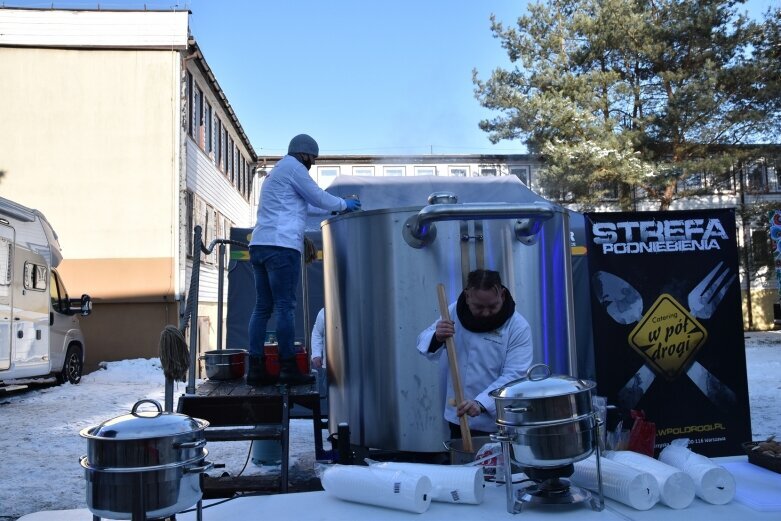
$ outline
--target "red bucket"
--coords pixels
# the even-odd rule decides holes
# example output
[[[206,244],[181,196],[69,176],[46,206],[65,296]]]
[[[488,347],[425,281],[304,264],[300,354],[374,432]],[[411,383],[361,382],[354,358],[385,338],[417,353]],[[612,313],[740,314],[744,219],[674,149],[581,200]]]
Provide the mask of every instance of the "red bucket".
[[[264,345],[265,365],[267,374],[271,376],[279,376],[280,370],[278,348],[278,343]],[[305,375],[309,373],[309,368],[307,356],[307,353],[302,344],[298,343],[294,346],[296,362],[300,373]]]

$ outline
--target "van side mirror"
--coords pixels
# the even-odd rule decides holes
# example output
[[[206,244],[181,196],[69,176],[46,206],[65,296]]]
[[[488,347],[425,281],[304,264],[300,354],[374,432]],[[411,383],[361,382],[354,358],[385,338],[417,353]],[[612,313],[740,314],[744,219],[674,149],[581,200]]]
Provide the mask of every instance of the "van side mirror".
[[[79,314],[86,317],[91,314],[92,310],[92,302],[91,298],[88,294],[84,294],[78,299],[69,299],[69,314]]]

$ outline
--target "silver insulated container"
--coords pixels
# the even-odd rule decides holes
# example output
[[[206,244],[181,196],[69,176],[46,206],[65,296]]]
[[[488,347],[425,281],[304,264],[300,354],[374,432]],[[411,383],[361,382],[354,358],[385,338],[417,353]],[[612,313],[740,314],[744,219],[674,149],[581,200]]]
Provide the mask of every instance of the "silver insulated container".
[[[555,374],[573,374],[575,351],[569,226],[567,210],[548,202],[527,189],[515,176],[484,178],[421,177],[383,178],[338,178],[328,191],[340,196],[357,195],[361,198],[363,211],[329,218],[321,224],[323,243],[330,430],[335,433],[340,422],[349,423],[352,444],[375,449],[417,452],[439,452],[449,435],[443,416],[445,396],[443,364],[432,363],[416,351],[416,336],[439,317],[437,283],[444,283],[450,302],[457,300],[469,271],[478,268],[497,270],[516,301],[516,309],[531,323],[536,362],[545,362]]]

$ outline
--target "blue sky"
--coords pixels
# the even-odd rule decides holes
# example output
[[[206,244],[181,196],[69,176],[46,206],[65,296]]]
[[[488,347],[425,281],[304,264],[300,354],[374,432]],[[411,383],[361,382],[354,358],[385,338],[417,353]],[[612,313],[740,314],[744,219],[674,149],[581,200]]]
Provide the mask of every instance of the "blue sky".
[[[477,125],[480,119],[491,115],[474,99],[471,75],[475,66],[485,78],[496,65],[509,66],[508,58],[490,32],[489,16],[494,11],[501,20],[513,21],[527,2],[466,0],[397,0],[382,3],[370,0],[228,1],[192,0],[191,31],[235,109],[258,154],[284,154],[290,137],[303,131],[312,135],[319,143],[324,154],[524,153],[523,144],[507,142],[493,146]]]
[[[471,75],[475,67],[484,80],[495,67],[510,67],[508,56],[491,34],[489,17],[493,12],[505,25],[512,24],[526,9],[527,0],[231,0],[149,0],[145,1],[113,0],[96,1],[54,0],[54,7],[119,9],[124,8],[191,9],[190,29],[259,156],[283,154],[292,135],[309,132],[319,143],[322,154],[436,154],[525,153],[525,146],[518,141],[502,141],[493,146],[478,125],[480,120],[497,115],[481,107],[474,96]],[[756,16],[781,0],[751,0],[744,6]],[[52,1],[5,1],[5,5],[51,6]]]

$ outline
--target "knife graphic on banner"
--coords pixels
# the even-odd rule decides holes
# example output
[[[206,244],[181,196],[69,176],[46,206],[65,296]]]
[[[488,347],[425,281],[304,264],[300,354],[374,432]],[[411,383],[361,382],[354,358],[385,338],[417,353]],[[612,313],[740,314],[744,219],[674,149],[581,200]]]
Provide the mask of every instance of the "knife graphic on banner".
[[[592,279],[593,286],[598,300],[615,321],[622,324],[633,324],[642,318],[642,298],[635,288],[619,277],[610,273],[601,271],[596,273]],[[689,294],[688,301],[690,311],[694,317],[706,319],[711,317],[736,277],[728,267],[721,271],[724,262],[720,262]],[[735,403],[737,399],[733,391],[695,360],[687,371],[688,376],[704,395],[717,405],[722,405],[726,402]],[[618,393],[619,401],[630,408],[634,407],[653,382],[656,376],[650,368],[644,363],[638,371],[632,376]]]

